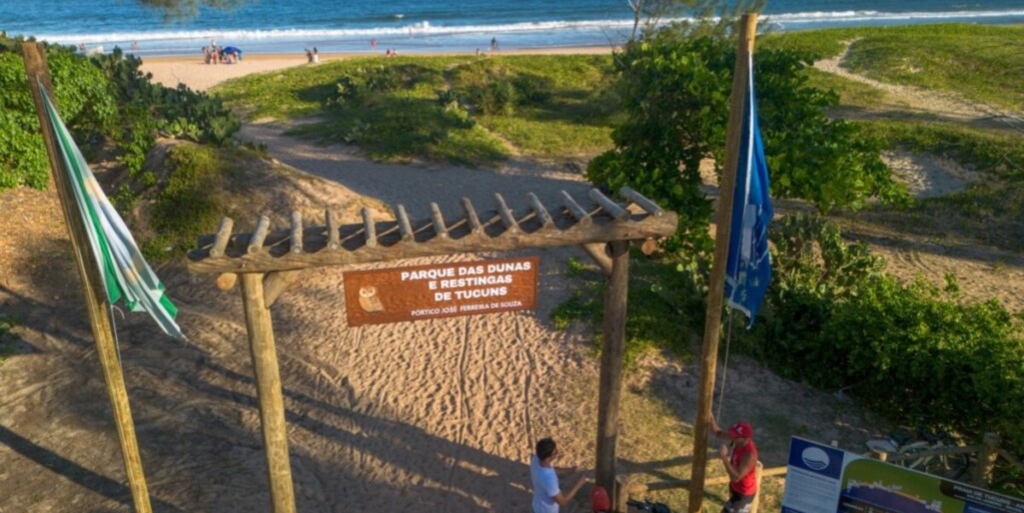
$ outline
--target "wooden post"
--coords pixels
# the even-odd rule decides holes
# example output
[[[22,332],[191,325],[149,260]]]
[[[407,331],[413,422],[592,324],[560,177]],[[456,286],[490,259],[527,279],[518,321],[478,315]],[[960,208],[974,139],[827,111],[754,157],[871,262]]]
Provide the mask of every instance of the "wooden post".
[[[708,441],[708,427],[710,422],[715,380],[726,267],[726,260],[728,256],[735,180],[743,121],[744,109],[748,78],[748,58],[753,51],[757,17],[756,13],[744,14],[740,26],[740,35],[735,66],[728,125],[726,153],[718,199],[715,249],[709,288],[702,352],[701,378],[698,394],[698,406],[695,427],[693,455],[689,493],[688,513],[696,513],[702,509]]]
[[[986,487],[991,486],[994,466],[997,460],[1000,441],[999,436],[995,433],[985,433],[978,456],[977,464],[974,469],[974,474],[972,477],[973,485],[980,487]]]
[[[69,233],[84,291],[84,299],[116,426],[125,469],[136,513],[151,513],[151,507],[119,355],[116,348],[110,316],[110,307],[100,274],[97,255],[93,254],[84,222],[78,210],[69,173],[65,165],[55,138],[55,129],[49,121],[41,94],[48,94],[56,107],[45,59],[44,46],[40,43],[22,42],[22,52],[31,91],[36,107],[52,173]],[[38,83],[43,85],[45,92],[39,90]]]
[[[613,511],[616,513],[626,513],[628,509],[627,502],[629,498],[629,490],[631,485],[632,477],[630,474],[616,475],[615,488],[613,491]]]
[[[758,513],[759,501],[762,491],[764,465],[761,461],[757,461],[755,468],[755,478],[756,486],[755,495],[752,502],[749,513]]]
[[[599,395],[597,441],[596,485],[603,487],[607,490],[612,489],[615,483],[615,451],[617,439],[619,419],[619,405],[621,393],[621,375],[625,343],[625,326],[627,307],[628,279],[628,241],[614,241],[609,243],[611,251],[612,269],[605,289],[604,300],[603,339]]]
[[[242,274],[242,295],[252,359],[257,388],[263,437],[266,454],[271,504],[273,513],[296,513],[290,465],[283,398],[271,316],[264,299],[263,274],[257,273]]]

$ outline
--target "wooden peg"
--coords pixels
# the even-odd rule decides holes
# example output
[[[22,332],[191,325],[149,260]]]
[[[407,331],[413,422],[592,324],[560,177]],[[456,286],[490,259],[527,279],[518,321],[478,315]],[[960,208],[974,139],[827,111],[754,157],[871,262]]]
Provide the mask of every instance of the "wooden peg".
[[[631,187],[624,186],[619,191],[621,195],[639,206],[650,215],[657,217],[663,216],[664,212],[658,205],[651,200],[635,191]]]
[[[430,205],[433,223],[435,231],[438,237],[447,239],[449,236],[442,214],[436,202],[431,202]]]
[[[590,215],[563,189],[560,193],[562,197],[562,203],[569,211],[574,218],[577,219],[578,224],[582,226],[589,226],[592,222]]]
[[[223,217],[220,222],[213,245],[210,250],[210,257],[219,257],[223,256],[230,238],[233,225],[233,220],[227,217]]]
[[[398,207],[398,220],[402,242],[407,242],[414,241],[414,236],[410,221],[404,206],[400,204]]]
[[[494,194],[499,204],[499,213],[506,228],[511,232],[519,232],[520,230],[519,226],[512,212],[508,207],[504,199],[499,192]]]
[[[373,218],[372,213],[368,208],[364,207],[361,210],[364,225],[365,241],[365,245],[368,247],[376,247],[378,243],[374,219]]]
[[[540,221],[543,228],[545,229],[549,229],[553,227],[554,223],[552,218],[547,210],[540,201],[538,197],[532,192],[528,193],[528,198],[532,208]]]
[[[256,254],[264,251],[263,245],[268,233],[270,224],[269,216],[261,215],[257,223],[256,230],[252,233],[247,250],[248,254]]]
[[[463,197],[462,202],[464,209],[466,213],[468,222],[470,226],[471,234],[476,235],[483,234],[483,229],[476,211],[469,198]]]
[[[327,248],[330,250],[337,250],[340,246],[340,231],[336,214],[333,209],[327,209],[325,213],[328,235],[328,241]]]
[[[292,211],[291,216],[291,228],[290,239],[291,245],[290,252],[298,254],[303,252],[303,230],[302,217],[300,211]]]
[[[589,197],[595,201],[607,212],[618,221],[627,221],[630,217],[629,212],[607,197],[599,190],[595,188],[589,191]]]

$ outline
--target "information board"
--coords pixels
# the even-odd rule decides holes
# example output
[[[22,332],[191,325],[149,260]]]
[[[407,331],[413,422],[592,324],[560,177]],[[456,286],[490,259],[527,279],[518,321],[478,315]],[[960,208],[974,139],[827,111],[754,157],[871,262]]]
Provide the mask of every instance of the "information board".
[[[782,513],[1024,513],[1024,501],[958,482],[948,480],[814,442],[794,437],[791,442],[785,489],[782,504]]]
[[[347,272],[343,274],[348,325],[356,326],[510,311],[535,309],[539,257],[532,257],[465,262]]]

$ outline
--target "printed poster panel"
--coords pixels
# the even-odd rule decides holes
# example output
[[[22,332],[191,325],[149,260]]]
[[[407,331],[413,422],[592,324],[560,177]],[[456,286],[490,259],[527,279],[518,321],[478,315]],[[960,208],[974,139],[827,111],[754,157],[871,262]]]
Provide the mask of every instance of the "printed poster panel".
[[[464,262],[347,272],[343,276],[348,325],[356,326],[500,312],[536,309],[538,256],[531,257]]]
[[[1024,500],[1001,495],[979,488],[934,476],[821,444],[794,437],[791,442],[786,482],[782,505],[782,513],[1024,513]]]

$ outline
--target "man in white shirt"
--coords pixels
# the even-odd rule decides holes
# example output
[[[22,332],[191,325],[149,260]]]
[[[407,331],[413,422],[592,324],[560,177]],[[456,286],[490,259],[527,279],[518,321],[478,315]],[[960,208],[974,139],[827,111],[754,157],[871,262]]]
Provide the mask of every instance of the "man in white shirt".
[[[559,513],[559,506],[568,504],[588,480],[586,476],[580,474],[568,494],[563,494],[560,489],[558,477],[579,472],[578,467],[557,467],[553,464],[560,454],[554,441],[550,438],[543,438],[536,443],[535,452],[531,457],[531,478],[533,489],[532,513]]]

